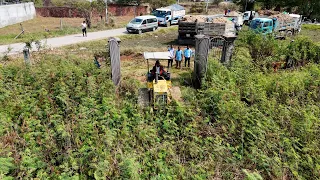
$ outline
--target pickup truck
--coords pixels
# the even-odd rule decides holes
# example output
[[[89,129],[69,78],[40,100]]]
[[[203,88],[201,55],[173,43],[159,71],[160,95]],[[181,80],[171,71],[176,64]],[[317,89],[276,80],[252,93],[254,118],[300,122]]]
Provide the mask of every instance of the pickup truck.
[[[174,24],[178,24],[178,20],[184,17],[185,15],[185,9],[184,7],[177,4],[173,4],[173,5],[166,7],[156,9],[153,13],[153,15],[155,15],[157,17],[159,25],[167,26],[167,27]]]

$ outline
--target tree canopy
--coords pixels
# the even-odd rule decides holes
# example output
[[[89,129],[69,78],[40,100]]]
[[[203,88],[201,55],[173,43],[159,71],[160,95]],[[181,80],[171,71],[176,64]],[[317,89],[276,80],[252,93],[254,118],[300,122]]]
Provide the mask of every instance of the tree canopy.
[[[308,16],[319,16],[320,12],[315,10],[320,9],[320,1],[318,0],[307,0],[309,1],[301,0],[237,0],[236,3],[242,6],[243,10],[247,4],[247,10],[253,10],[254,8],[254,4],[258,4],[261,5],[261,8],[270,9],[277,9],[282,8],[288,11],[293,12],[299,13]]]

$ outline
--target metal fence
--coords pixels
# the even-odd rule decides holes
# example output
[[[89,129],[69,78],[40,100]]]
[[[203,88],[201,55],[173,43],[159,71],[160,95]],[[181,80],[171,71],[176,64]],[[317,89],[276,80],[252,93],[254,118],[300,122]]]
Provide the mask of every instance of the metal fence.
[[[210,40],[210,51],[211,49],[210,53],[214,59],[216,59],[220,61],[222,57],[223,54],[223,50],[226,45],[226,40],[222,36],[218,36],[216,37],[212,37]]]

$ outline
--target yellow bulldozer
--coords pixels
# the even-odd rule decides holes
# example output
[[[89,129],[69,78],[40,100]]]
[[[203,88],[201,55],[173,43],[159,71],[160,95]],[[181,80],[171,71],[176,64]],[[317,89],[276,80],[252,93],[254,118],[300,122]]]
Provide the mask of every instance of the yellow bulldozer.
[[[172,87],[171,77],[171,73],[169,71],[169,66],[166,72],[165,73],[161,73],[157,71],[156,72],[150,71],[149,61],[153,61],[154,62],[164,60],[168,61],[171,57],[169,52],[144,52],[144,57],[147,62],[148,67],[147,78],[147,88],[143,88],[139,89],[139,93],[138,102],[139,106],[144,107],[150,107],[150,106],[155,110],[161,109],[165,109],[172,99],[172,93],[174,90],[174,94],[178,94],[179,97],[181,94],[180,89],[177,87]]]

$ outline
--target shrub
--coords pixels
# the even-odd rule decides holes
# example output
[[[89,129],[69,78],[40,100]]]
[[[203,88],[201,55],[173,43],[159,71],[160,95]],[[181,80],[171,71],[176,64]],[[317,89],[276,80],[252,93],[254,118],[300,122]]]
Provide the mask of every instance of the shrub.
[[[194,5],[194,3],[190,9],[190,13],[203,13],[205,10],[205,6],[200,4],[201,5],[196,4],[198,5]]]
[[[233,3],[225,2],[221,2],[218,4],[219,8],[226,10],[230,9],[230,10],[234,11],[238,9],[237,5]]]

